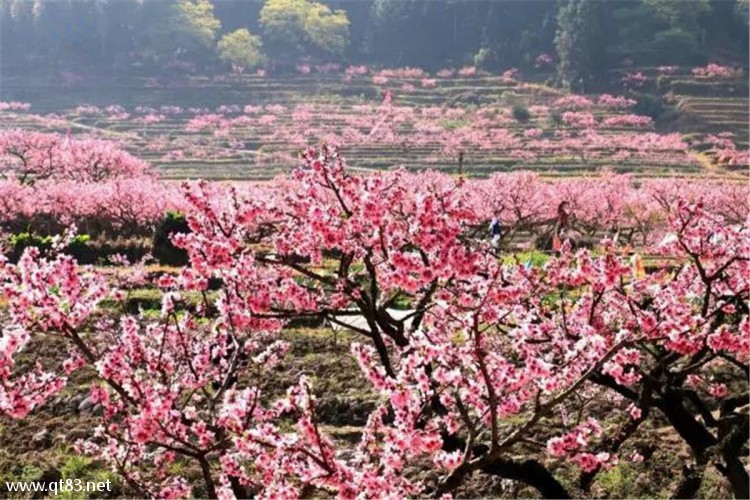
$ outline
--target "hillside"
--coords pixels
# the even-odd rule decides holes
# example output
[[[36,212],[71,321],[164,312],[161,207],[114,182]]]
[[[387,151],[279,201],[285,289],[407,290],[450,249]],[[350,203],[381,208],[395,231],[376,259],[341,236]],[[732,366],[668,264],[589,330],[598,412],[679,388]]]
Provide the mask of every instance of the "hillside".
[[[747,84],[742,80],[718,83],[691,75],[687,69],[666,76],[645,68],[645,80],[635,92],[662,96],[672,108],[667,125],[637,113],[642,104],[626,98],[607,100],[598,95],[571,96],[540,83],[526,82],[512,71],[501,75],[477,74],[472,68],[432,78],[415,69],[384,70],[370,75],[365,68],[355,68],[347,74],[299,74],[295,75],[195,78],[171,81],[133,78],[121,81],[76,81],[62,86],[53,82],[4,77],[0,100],[30,103],[30,110],[7,109],[0,111],[4,128],[18,127],[84,134],[122,141],[127,149],[161,168],[164,178],[267,179],[296,165],[295,154],[305,146],[324,142],[340,144],[350,164],[359,169],[382,169],[400,165],[417,169],[426,167],[455,172],[462,155],[464,171],[471,176],[526,168],[550,176],[578,176],[604,168],[644,176],[740,176],[738,165],[722,165],[715,143],[706,144],[706,134],[732,134],[731,140],[739,149],[747,148]],[[178,106],[185,102],[192,103],[188,110]]]

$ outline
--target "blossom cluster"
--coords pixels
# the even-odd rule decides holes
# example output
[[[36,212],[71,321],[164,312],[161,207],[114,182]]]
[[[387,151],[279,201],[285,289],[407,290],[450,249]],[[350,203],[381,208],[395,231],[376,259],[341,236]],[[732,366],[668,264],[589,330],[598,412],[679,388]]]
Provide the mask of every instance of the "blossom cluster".
[[[742,76],[742,70],[733,67],[725,66],[715,63],[710,63],[704,67],[696,67],[692,69],[692,74],[696,76],[711,79],[734,79]]]
[[[95,231],[115,228],[124,233],[138,232],[151,227],[167,210],[179,208],[178,193],[174,188],[157,180],[151,167],[146,163],[134,157],[113,143],[91,139],[81,140],[56,134],[11,130],[0,133],[0,173],[4,178],[0,183],[0,225],[27,230],[43,225],[49,232],[73,224]]]

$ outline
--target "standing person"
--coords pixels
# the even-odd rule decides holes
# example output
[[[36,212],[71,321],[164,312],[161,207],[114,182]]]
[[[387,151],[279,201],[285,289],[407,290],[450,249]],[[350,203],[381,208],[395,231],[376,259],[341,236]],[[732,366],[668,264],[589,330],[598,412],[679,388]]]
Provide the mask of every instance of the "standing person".
[[[569,222],[568,201],[563,201],[558,205],[557,214],[557,218],[552,236],[552,247],[554,251],[559,252],[562,246],[562,239],[564,236]]]
[[[562,236],[568,225],[569,219],[568,205],[568,201],[562,201],[559,205],[557,211],[558,220],[557,223],[557,228],[558,236]]]
[[[393,97],[391,92],[388,88],[385,93],[384,98],[382,104],[384,106],[390,106],[392,103]]]
[[[489,229],[491,237],[491,244],[493,248],[497,249],[499,245],[500,240],[502,233],[502,226],[500,220],[500,212],[495,212],[494,216],[490,224]]]

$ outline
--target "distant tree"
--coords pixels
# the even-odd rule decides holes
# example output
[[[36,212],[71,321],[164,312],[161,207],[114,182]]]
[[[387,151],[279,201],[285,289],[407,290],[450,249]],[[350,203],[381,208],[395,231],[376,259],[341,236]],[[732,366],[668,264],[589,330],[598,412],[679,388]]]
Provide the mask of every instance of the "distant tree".
[[[606,40],[602,28],[607,6],[604,2],[596,0],[562,0],[558,12],[558,27],[555,37],[555,43],[559,62],[558,67],[558,75],[560,83],[565,87],[578,91],[583,91],[589,81],[606,67]]]
[[[268,0],[261,9],[259,21],[263,34],[264,41],[269,48],[273,48],[277,52],[301,52],[305,41],[304,22],[306,16],[307,6],[307,0]]]
[[[660,31],[655,34],[650,44],[653,50],[661,51],[665,54],[669,54],[669,62],[677,64],[690,64],[694,59],[697,48],[697,42],[695,34],[684,29],[678,28],[671,28],[669,29]]]
[[[393,64],[393,60],[399,59],[401,54],[415,48],[418,44],[414,42],[414,36],[419,30],[419,26],[413,26],[412,31],[407,28],[416,15],[416,9],[413,2],[396,0],[374,0],[371,6],[370,11],[366,44],[366,51],[372,55],[379,56],[388,63]],[[385,43],[390,40],[390,44]]]
[[[221,22],[215,17],[213,11],[214,7],[210,0],[179,0],[176,5],[175,14],[172,20],[175,32],[205,47],[211,47],[221,26]]]
[[[142,58],[156,63],[160,63],[189,54],[189,60],[194,62],[202,60],[211,54],[214,48],[216,36],[221,27],[221,23],[213,13],[214,6],[210,0],[144,0],[142,13],[139,22],[143,23],[143,30],[137,34],[137,51]]]
[[[155,72],[164,67],[181,70],[193,66],[199,71],[217,61],[216,42],[221,33],[247,27],[263,39],[264,51],[275,57],[311,55],[327,62],[343,52],[357,64],[391,66],[415,66],[433,70],[472,64],[494,72],[513,67],[530,70],[539,53],[553,53],[555,34],[561,51],[572,56],[562,60],[561,72],[572,82],[600,75],[608,65],[630,57],[640,65],[687,64],[697,66],[716,60],[726,64],[748,61],[748,0],[502,0],[438,0],[265,0],[259,2],[195,0],[0,0],[0,57],[8,67],[57,76],[63,71],[84,68],[98,72],[138,71]],[[569,77],[578,69],[583,76]]]
[[[342,55],[347,48],[349,41],[349,21],[345,12],[341,10],[333,11],[327,6],[320,3],[310,3],[304,25],[305,31],[312,44],[323,51],[331,54]]]
[[[512,107],[512,114],[514,118],[518,121],[522,123],[528,122],[531,116],[529,110],[525,105],[521,104],[517,104]]]
[[[673,29],[681,29],[685,31],[694,33],[698,31],[701,18],[711,11],[711,5],[709,0],[693,0],[689,1],[681,0],[641,0],[657,18],[665,22]]]
[[[333,11],[324,4],[307,0],[267,0],[260,12],[259,21],[267,48],[278,55],[293,54],[300,55],[313,50],[318,50],[328,55],[342,55],[349,43],[349,21],[344,10]]]
[[[493,71],[532,64],[538,53],[550,51],[553,39],[557,3],[553,0],[536,0],[532,2],[521,0],[476,0],[469,2],[458,0],[433,1],[411,0],[372,0],[364,47],[368,55],[384,65],[395,66],[413,65],[435,70],[469,64]]]
[[[669,55],[671,61],[687,64],[695,57],[697,47],[705,42],[705,31],[701,24],[702,19],[711,12],[711,5],[709,0],[694,0],[690,1],[676,0],[641,0],[648,9],[651,16],[665,24],[665,29],[656,33],[653,38],[652,45],[653,49],[660,50]]]
[[[94,182],[102,182],[107,180],[147,176],[152,173],[148,164],[131,155],[111,142],[92,139],[80,140],[53,133],[44,133],[17,129],[0,132],[0,178],[14,180],[21,184],[30,185],[39,180],[76,181],[81,183]]]
[[[261,65],[265,61],[265,57],[261,51],[262,47],[262,43],[260,37],[253,35],[246,29],[239,29],[230,33],[224,35],[218,42],[218,47],[219,55],[221,59],[230,63],[234,71],[241,73],[246,69]]]
[[[734,29],[729,31],[725,29],[727,22],[722,22],[725,18],[719,17],[720,23],[715,23],[723,28],[721,29],[713,29],[712,33],[728,34],[728,42],[736,41],[738,47],[743,53],[742,60],[748,61],[748,48],[750,45],[749,21],[750,17],[750,0],[737,0],[732,9],[731,19]],[[723,3],[719,6],[725,6]],[[717,11],[721,9],[713,9]]]
[[[750,15],[750,0],[736,0],[736,3],[734,7],[734,15],[742,22],[747,22]]]

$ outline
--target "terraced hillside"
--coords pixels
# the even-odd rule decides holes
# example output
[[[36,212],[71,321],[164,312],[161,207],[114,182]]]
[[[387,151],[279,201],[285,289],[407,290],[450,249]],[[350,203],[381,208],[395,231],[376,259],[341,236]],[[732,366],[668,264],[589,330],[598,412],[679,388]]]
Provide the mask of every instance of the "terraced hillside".
[[[656,133],[651,119],[632,114],[633,101],[603,99],[599,96],[569,96],[543,85],[521,82],[513,75],[457,74],[436,78],[397,70],[376,75],[335,75],[325,74],[207,78],[167,81],[136,79],[118,82],[92,81],[63,89],[52,82],[5,78],[0,93],[0,100],[30,102],[31,110],[11,109],[0,110],[3,126],[63,131],[119,140],[134,153],[160,167],[165,178],[267,179],[296,165],[295,154],[305,146],[324,142],[341,144],[351,166],[362,169],[380,169],[399,166],[457,171],[460,163],[469,175],[484,175],[496,171],[530,169],[552,176],[581,175],[604,168],[646,176],[681,175],[731,175],[729,169],[706,169],[706,160],[678,134]],[[731,114],[731,120],[716,123],[717,129],[726,124],[739,128],[739,118]]]
[[[707,71],[703,68],[668,68],[666,73],[658,68],[642,68],[640,72],[648,77],[646,85],[652,84],[656,92],[663,94],[666,102],[674,106],[679,113],[675,124],[678,131],[687,135],[692,147],[701,153],[701,157],[715,166],[723,166],[733,170],[747,171],[748,165],[747,160],[748,138],[750,134],[750,91],[746,74],[741,70],[737,69],[725,75],[717,74],[710,75],[700,74]],[[745,156],[738,159],[732,150],[745,151]]]
[[[700,116],[704,120],[700,125],[701,131],[722,132],[733,132],[741,144],[747,145],[748,121],[750,117],[748,110],[750,103],[749,98],[733,97],[713,97],[679,96],[680,110]]]

